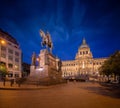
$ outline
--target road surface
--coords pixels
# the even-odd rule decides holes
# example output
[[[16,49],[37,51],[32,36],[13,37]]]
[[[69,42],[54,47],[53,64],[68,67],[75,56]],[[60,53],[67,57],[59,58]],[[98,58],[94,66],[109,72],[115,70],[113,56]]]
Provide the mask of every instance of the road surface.
[[[113,92],[107,89],[106,88],[106,87],[101,86],[97,83],[83,82],[70,82],[66,84],[57,85],[48,87],[48,88],[36,90],[0,90],[0,108],[120,108],[120,99],[118,95],[114,95]]]

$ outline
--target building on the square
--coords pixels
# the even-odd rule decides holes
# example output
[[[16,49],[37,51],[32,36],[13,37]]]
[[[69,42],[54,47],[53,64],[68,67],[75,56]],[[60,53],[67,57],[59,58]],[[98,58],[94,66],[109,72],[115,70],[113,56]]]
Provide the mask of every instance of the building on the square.
[[[107,58],[93,58],[93,57],[92,53],[88,44],[87,44],[85,39],[83,39],[82,43],[79,48],[77,54],[76,52],[75,60],[62,61],[62,77],[65,78],[76,78],[80,76],[91,75],[91,76],[94,75],[94,76],[97,75],[95,76],[99,75],[99,71],[98,70],[99,68],[104,62]]]
[[[11,79],[12,78],[21,77],[21,50],[18,43],[15,38],[14,38],[9,34],[0,29],[0,64],[4,64],[6,66],[8,73],[9,74],[5,76],[9,78]]]

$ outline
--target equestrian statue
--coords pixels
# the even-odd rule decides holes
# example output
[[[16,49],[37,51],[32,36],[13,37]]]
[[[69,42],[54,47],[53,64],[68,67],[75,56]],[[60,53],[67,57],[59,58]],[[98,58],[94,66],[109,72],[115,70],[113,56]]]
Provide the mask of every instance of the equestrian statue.
[[[41,46],[42,44],[42,46],[46,46],[46,48],[50,48],[50,52],[52,53],[53,44],[51,38],[51,37],[48,31],[47,30],[46,35],[43,30],[40,29],[40,35],[42,38]]]

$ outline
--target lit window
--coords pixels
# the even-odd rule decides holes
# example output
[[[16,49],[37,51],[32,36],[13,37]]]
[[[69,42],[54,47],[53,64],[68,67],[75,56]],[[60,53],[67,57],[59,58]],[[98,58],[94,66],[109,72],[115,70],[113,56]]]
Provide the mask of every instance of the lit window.
[[[8,66],[8,68],[13,68],[13,64],[9,63]]]
[[[8,75],[8,77],[13,77],[13,74],[10,72]]]
[[[19,66],[17,65],[15,65],[15,70],[19,70]]]

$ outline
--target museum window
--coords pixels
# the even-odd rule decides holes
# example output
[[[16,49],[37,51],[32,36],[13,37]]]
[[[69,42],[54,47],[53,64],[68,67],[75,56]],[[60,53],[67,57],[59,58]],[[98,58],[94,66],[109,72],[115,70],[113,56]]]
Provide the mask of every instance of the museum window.
[[[86,54],[88,54],[88,51],[86,51]]]
[[[80,55],[82,55],[82,52],[80,52]]]
[[[91,64],[92,64],[91,60],[90,63]]]

